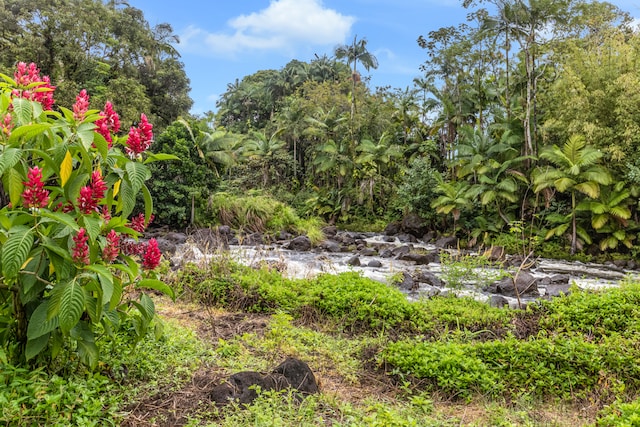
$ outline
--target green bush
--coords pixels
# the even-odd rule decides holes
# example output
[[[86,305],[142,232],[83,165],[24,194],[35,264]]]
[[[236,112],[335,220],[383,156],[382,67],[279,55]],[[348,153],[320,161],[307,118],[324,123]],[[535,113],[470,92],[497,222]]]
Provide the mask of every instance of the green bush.
[[[575,290],[570,295],[559,297],[543,303],[541,310],[544,314],[540,321],[540,326],[545,329],[561,332],[574,332],[598,338],[615,334],[620,334],[627,337],[640,336],[640,284],[636,283],[623,282],[620,286],[601,291],[579,291]]]
[[[431,391],[439,391],[448,396],[467,398],[476,393],[489,394],[498,394],[502,392],[503,383],[501,384],[496,372],[486,363],[474,354],[474,349],[472,345],[453,342],[423,342],[413,339],[389,344],[383,351],[384,362],[396,368],[392,372],[412,376],[421,380],[427,380],[426,388]]]
[[[383,350],[381,358],[399,373],[412,376],[421,380],[427,380],[432,390],[438,390],[452,396],[469,396],[477,391],[494,396],[505,395],[512,398],[523,395],[569,399],[577,397],[585,398],[592,393],[605,401],[624,392],[637,392],[640,388],[640,369],[634,361],[640,356],[640,349],[634,340],[609,339],[599,344],[586,341],[580,337],[561,336],[520,341],[513,337],[500,340],[467,343],[453,342],[430,342],[413,339],[392,343]]]
[[[618,401],[611,405],[604,408],[600,413],[598,417],[597,424],[598,427],[635,427],[640,425],[640,399],[635,399],[637,400],[627,403]]]
[[[461,298],[454,296],[440,296],[423,300],[413,304],[410,318],[415,324],[415,329],[419,331],[436,330],[440,331],[451,330],[465,330],[473,332],[488,331],[495,333],[501,333],[510,329],[512,320],[516,312],[511,310],[490,307],[485,303],[469,298]]]

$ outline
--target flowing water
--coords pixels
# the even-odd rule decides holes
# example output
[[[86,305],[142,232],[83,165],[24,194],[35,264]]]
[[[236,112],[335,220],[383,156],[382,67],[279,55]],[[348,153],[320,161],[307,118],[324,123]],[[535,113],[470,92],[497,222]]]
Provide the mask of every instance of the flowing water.
[[[352,252],[328,252],[315,248],[310,251],[294,251],[285,249],[278,244],[253,246],[231,245],[227,255],[236,261],[246,265],[256,265],[266,263],[276,266],[286,276],[292,278],[310,278],[322,273],[337,274],[350,271],[357,271],[365,277],[381,282],[387,283],[405,273],[414,274],[425,271],[434,274],[441,279],[446,277],[442,264],[434,262],[427,265],[417,265],[413,262],[377,256],[365,256]],[[599,289],[618,285],[619,281],[629,277],[640,279],[638,272],[626,271],[611,265],[590,264],[546,259],[539,259],[530,271],[536,279],[542,279],[561,274],[569,276],[569,283],[574,283],[582,289]],[[482,291],[478,283],[470,281],[455,289],[446,287],[438,288],[420,283],[418,289],[406,294],[412,300],[427,296],[452,292],[460,296],[469,296],[482,301],[490,301],[492,293]],[[194,246],[183,245],[176,253],[174,261],[188,259],[195,261],[205,261],[211,257],[220,256],[220,252],[207,254]],[[370,235],[365,240],[367,244],[380,250],[405,245],[397,240],[389,242],[381,235]],[[481,277],[501,273],[496,269],[479,268],[475,275]],[[435,246],[422,243],[411,243],[412,248],[429,251],[436,250]],[[543,286],[539,286],[540,295],[521,299],[526,303],[546,294],[546,290]],[[519,306],[517,299],[500,295],[513,307]],[[361,266],[351,266],[348,261],[357,255]],[[380,266],[367,266],[372,261],[378,261]]]

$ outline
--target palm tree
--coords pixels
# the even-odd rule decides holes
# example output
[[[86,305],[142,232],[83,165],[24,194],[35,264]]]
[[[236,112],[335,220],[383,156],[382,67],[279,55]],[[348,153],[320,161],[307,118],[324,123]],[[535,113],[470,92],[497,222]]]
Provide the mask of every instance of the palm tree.
[[[356,83],[360,80],[360,76],[357,70],[357,64],[359,61],[368,72],[371,68],[376,69],[378,68],[378,59],[366,49],[367,41],[365,38],[358,40],[356,35],[351,45],[341,45],[335,48],[335,52],[334,53],[337,59],[346,59],[347,64],[352,67],[352,83],[353,85],[352,94],[351,118],[352,122],[356,111]]]
[[[453,218],[453,231],[455,235],[458,221],[463,210],[469,208],[472,204],[473,194],[470,193],[471,187],[467,181],[445,181],[438,175],[439,182],[434,190],[441,195],[437,199],[433,201],[431,206],[436,209],[436,212],[442,214],[452,214]]]
[[[620,181],[613,186],[610,190],[601,192],[600,197],[596,200],[585,200],[577,206],[577,210],[587,211],[591,213],[591,226],[599,233],[607,234],[607,236],[600,241],[600,246],[601,250],[614,249],[621,243],[631,249],[634,236],[629,231],[629,224],[632,213],[629,207],[632,191],[627,187],[627,183]]]
[[[251,135],[244,146],[243,155],[248,158],[256,160],[261,163],[262,177],[262,183],[265,188],[269,185],[269,170],[272,165],[274,159],[279,152],[283,151],[286,146],[285,142],[278,138],[283,133],[284,129],[279,129],[273,133],[268,138],[264,131],[252,131]]]
[[[581,193],[592,199],[598,198],[600,194],[600,185],[611,185],[612,179],[608,169],[598,164],[603,155],[599,150],[587,144],[584,137],[580,135],[573,135],[564,145],[562,149],[555,145],[549,147],[540,153],[540,158],[548,160],[553,166],[543,167],[538,168],[533,175],[534,192],[538,193],[551,187],[562,193],[567,191],[571,193],[571,225],[572,229],[571,242],[571,254],[575,254],[577,245],[577,226],[576,222],[577,202],[577,193]]]

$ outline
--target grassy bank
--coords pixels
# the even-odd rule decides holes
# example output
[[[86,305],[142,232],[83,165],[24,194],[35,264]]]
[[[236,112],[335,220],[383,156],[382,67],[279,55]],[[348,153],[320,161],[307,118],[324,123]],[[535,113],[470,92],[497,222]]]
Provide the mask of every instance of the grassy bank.
[[[158,425],[289,426],[312,425],[358,426],[582,426],[636,426],[640,415],[640,342],[640,285],[631,282],[604,292],[576,292],[522,311],[493,308],[469,299],[444,296],[409,304],[401,292],[353,273],[302,280],[285,279],[276,271],[249,269],[224,260],[202,267],[190,266],[166,278],[179,293],[179,301],[157,300],[165,332],[161,339],[150,337],[133,348],[124,348],[117,336],[105,344],[107,353],[120,355],[109,359],[95,372],[84,371],[76,361],[60,357],[56,365],[29,371],[5,365],[0,374],[3,425],[113,425],[146,426]],[[306,361],[317,377],[322,392],[300,402],[288,393],[264,392],[252,405],[217,407],[208,398],[212,388],[233,373],[246,370],[269,371],[290,355]]]

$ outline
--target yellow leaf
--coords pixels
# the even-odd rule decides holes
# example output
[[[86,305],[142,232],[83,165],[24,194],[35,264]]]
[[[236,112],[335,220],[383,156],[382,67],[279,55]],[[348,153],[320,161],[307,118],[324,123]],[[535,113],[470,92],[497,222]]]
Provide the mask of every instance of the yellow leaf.
[[[60,166],[60,173],[61,183],[63,187],[69,179],[71,175],[72,171],[73,160],[71,155],[68,150],[65,157]]]
[[[121,182],[123,180],[119,180],[114,184],[113,191],[113,197],[115,198],[117,195],[119,191]]]
[[[49,268],[49,275],[53,275],[55,271],[55,268],[53,263],[50,263]]]

